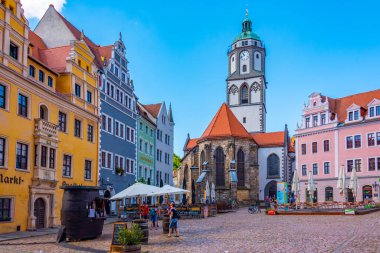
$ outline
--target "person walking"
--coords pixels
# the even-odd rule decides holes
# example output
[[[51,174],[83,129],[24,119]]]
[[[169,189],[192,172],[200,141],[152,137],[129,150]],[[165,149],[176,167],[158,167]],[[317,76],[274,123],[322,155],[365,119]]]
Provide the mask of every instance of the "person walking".
[[[178,217],[179,219],[178,213],[175,207],[175,204],[172,202],[170,205],[170,217],[169,232],[168,237],[171,237],[172,234],[175,230],[175,237],[179,237],[178,226]]]
[[[149,216],[151,223],[151,231],[156,225],[156,211],[155,206],[152,206],[149,212]]]
[[[142,219],[143,219],[147,220],[148,218],[149,211],[149,207],[144,201],[144,203],[141,209],[141,213]]]

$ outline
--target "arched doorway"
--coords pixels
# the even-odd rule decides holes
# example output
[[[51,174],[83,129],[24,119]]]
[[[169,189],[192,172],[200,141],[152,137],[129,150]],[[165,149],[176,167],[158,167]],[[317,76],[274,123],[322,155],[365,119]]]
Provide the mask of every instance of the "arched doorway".
[[[275,181],[270,181],[266,186],[264,190],[265,196],[265,197],[268,196],[271,198],[272,197],[277,197],[277,182]]]
[[[368,185],[364,185],[366,186],[363,186],[363,200],[372,200],[372,186]]]
[[[35,200],[34,207],[34,215],[36,218],[36,229],[45,228],[45,221],[46,209],[44,200],[41,198],[39,198]]]
[[[111,211],[111,205],[110,201],[107,201],[106,208],[105,206],[106,212],[107,213],[105,214],[110,215]],[[112,196],[111,195],[110,191],[106,190],[104,193],[104,198],[108,199]]]

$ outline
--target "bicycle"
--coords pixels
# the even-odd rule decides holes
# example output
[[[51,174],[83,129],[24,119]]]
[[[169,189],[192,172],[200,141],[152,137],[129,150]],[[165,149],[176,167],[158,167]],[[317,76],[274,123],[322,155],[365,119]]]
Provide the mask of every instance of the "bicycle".
[[[252,205],[248,207],[248,211],[250,214],[254,214],[261,213],[261,208],[260,210],[259,206],[255,205]]]

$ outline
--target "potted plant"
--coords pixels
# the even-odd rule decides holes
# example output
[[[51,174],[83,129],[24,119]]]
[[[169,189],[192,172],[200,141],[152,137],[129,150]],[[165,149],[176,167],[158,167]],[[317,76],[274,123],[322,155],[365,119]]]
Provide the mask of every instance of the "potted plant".
[[[143,237],[143,234],[141,229],[138,224],[132,224],[131,228],[130,229],[126,228],[124,228],[119,231],[118,237],[118,241],[122,246],[123,244],[123,252],[134,253],[140,253],[141,251],[141,241]]]
[[[122,176],[123,176],[124,172],[124,169],[120,167],[116,167],[115,170],[116,174]]]

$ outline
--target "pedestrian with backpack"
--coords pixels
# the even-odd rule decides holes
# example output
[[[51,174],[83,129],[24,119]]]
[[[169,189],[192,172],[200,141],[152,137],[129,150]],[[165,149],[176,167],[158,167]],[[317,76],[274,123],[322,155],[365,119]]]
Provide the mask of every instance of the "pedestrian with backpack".
[[[169,232],[168,237],[171,237],[172,234],[175,230],[175,237],[179,237],[178,226],[178,220],[179,218],[178,211],[176,210],[174,202],[173,201],[170,205],[170,217]]]
[[[156,224],[157,214],[155,206],[152,206],[149,212],[149,216],[151,223],[151,230],[154,228],[152,227],[156,227]]]

